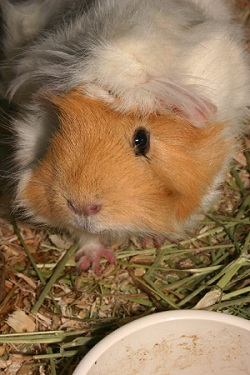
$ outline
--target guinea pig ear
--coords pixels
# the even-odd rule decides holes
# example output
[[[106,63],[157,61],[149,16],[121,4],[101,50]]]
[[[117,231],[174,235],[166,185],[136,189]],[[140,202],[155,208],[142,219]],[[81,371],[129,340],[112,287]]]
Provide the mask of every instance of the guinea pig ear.
[[[155,97],[159,105],[160,109],[174,113],[180,117],[186,119],[195,127],[203,127],[215,121],[215,117],[217,110],[216,106],[203,97],[199,92],[199,88],[186,86],[182,83],[174,82],[173,80],[159,79],[153,78],[148,84],[148,88]]]

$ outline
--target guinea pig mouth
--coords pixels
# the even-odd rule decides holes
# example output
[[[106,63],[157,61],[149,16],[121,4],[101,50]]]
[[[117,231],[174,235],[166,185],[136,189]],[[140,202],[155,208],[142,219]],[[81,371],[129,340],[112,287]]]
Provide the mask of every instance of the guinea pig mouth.
[[[78,229],[92,233],[98,233],[100,232],[94,222],[92,218],[88,217],[80,216],[81,217],[77,216],[74,219],[74,226]]]

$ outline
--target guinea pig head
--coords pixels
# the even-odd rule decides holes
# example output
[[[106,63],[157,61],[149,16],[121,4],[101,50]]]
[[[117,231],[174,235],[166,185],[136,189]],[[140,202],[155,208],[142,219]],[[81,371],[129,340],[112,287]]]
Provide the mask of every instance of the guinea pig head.
[[[88,231],[92,233],[102,233],[150,235],[162,235],[181,232],[194,214],[209,201],[223,172],[231,150],[231,143],[225,139],[222,124],[213,124],[204,128],[193,127],[188,121],[172,114],[155,114],[145,117],[140,117],[132,114],[126,115],[116,112],[100,100],[89,98],[79,91],[75,90],[65,95],[51,98],[52,105],[56,110],[59,127],[52,137],[45,155],[30,169],[29,176],[18,188],[17,201],[42,222],[62,228],[72,228],[78,231]]]

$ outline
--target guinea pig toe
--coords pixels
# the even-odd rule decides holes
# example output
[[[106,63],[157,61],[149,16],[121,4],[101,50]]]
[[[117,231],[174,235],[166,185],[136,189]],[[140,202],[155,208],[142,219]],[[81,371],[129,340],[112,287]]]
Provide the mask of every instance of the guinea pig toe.
[[[91,264],[91,261],[89,257],[90,256],[84,255],[83,255],[77,259],[76,257],[77,265],[77,269],[80,273],[82,271],[86,271],[90,268]]]
[[[114,253],[110,250],[102,246],[97,250],[93,252],[89,252],[84,250],[83,251],[79,250],[76,254],[77,268],[80,271],[84,271],[89,270],[90,266],[95,273],[99,273],[100,271],[100,262],[102,258],[105,258],[110,264],[114,264],[116,263],[116,259]]]

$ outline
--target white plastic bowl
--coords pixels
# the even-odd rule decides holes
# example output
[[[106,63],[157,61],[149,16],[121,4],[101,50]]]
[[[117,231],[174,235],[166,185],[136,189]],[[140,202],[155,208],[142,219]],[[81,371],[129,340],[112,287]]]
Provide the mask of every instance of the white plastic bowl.
[[[82,360],[72,375],[213,375],[250,375],[250,321],[225,314],[193,310],[184,310],[158,313],[136,320],[118,329],[99,342]]]

